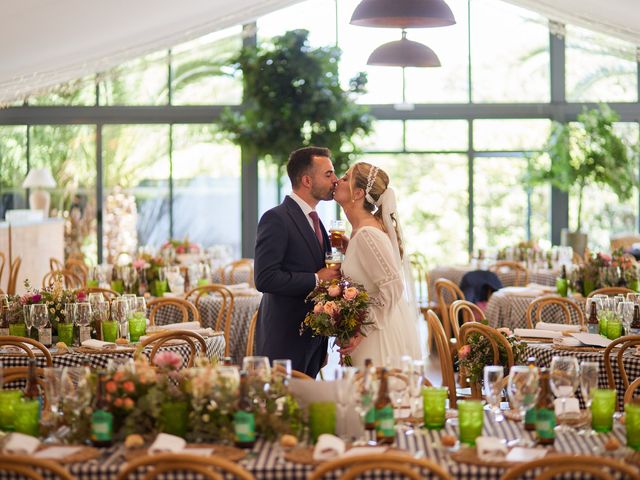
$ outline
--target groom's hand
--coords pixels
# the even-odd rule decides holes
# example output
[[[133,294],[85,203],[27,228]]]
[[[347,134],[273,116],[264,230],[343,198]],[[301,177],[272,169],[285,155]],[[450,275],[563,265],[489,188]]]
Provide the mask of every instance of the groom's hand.
[[[339,268],[322,268],[316,273],[320,281],[325,281],[329,280],[338,279],[342,276]]]

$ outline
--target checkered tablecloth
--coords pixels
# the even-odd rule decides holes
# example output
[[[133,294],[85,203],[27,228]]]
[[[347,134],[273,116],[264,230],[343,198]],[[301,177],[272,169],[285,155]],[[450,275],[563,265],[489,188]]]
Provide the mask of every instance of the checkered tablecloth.
[[[441,439],[444,434],[458,436],[458,428],[455,421],[449,420],[443,431],[432,431],[399,427],[395,446],[416,456],[432,460],[446,469],[453,478],[463,480],[497,480],[505,470],[497,467],[487,467],[458,463],[452,459],[448,450],[442,447]],[[248,456],[239,463],[253,474],[257,480],[274,480],[305,479],[314,468],[313,466],[285,461],[281,448],[276,444],[258,441]],[[100,458],[81,463],[75,463],[67,466],[70,473],[80,480],[101,480],[114,479],[125,460],[122,447],[113,447],[103,450]],[[612,437],[616,438],[621,444],[625,444],[625,433],[623,425],[616,423],[611,433],[591,436],[580,436],[573,432],[559,432],[554,445],[555,450],[562,453],[568,453],[592,455]],[[533,435],[529,432],[524,431],[520,423],[507,420],[500,423],[493,422],[492,414],[486,412],[483,435],[494,436],[507,440],[524,439],[533,439]],[[387,473],[376,472],[366,478],[386,479],[399,478]],[[166,478],[180,480],[194,478],[186,475],[176,474]],[[0,471],[0,479],[12,478]],[[425,474],[424,478],[433,478]],[[335,476],[326,478],[339,478]]]
[[[530,303],[539,296],[529,294],[512,292],[507,289],[507,291],[501,290],[494,292],[488,302],[485,314],[488,321],[489,325],[495,328],[504,327],[512,328],[527,328],[526,317],[526,312]],[[551,306],[545,308],[542,313],[542,320],[551,323],[563,323],[562,311],[559,307]],[[584,314],[585,302],[585,298],[573,299],[582,308]],[[572,322],[578,324],[578,317],[572,315]]]
[[[256,291],[254,294],[238,294],[234,295],[234,307],[232,312],[230,336],[229,340],[230,348],[230,354],[235,364],[241,364],[242,359],[245,355],[247,338],[250,321],[253,315],[258,308],[263,294]],[[222,298],[218,295],[203,295],[200,299],[198,306],[198,310],[201,317],[201,322],[204,327],[210,327],[214,329],[217,316],[222,306]],[[160,310],[156,318],[156,324],[160,325],[177,322],[181,322],[181,314],[177,309],[168,307]]]
[[[527,356],[535,356],[538,367],[550,367],[553,356],[573,356],[577,358],[579,362],[586,361],[598,362],[599,366],[598,384],[600,388],[609,388],[607,376],[605,371],[603,349],[600,351],[586,351],[582,352],[573,350],[563,350],[556,348],[551,344],[546,343],[534,344],[532,343],[527,345]],[[630,383],[640,376],[640,357],[630,348],[623,357],[623,361]],[[611,356],[613,363],[613,371],[616,384],[618,403],[618,408],[623,411],[623,399],[625,390],[616,361],[614,352]],[[584,403],[578,388],[576,395],[584,408]]]
[[[252,271],[247,268],[238,268],[233,274],[233,278],[226,278],[230,275],[224,276],[222,268],[212,270],[211,275],[211,279],[212,283],[229,284],[234,284],[245,283],[252,284],[254,279],[250,278]]]
[[[110,361],[115,362],[120,362],[133,357],[133,350],[114,353],[83,353],[75,352],[63,354],[58,354],[54,351],[52,355],[54,367],[79,366],[83,366],[85,360],[89,360],[91,368],[99,369],[107,367]],[[206,354],[208,358],[221,358],[224,354],[225,344],[224,337],[221,333],[217,335],[205,338],[207,349]],[[1,367],[28,366],[27,355],[14,355],[0,354]],[[190,354],[190,347],[186,342],[164,346],[159,350],[164,350],[177,352],[186,360]],[[46,366],[44,356],[36,356],[39,367]],[[151,346],[144,350],[148,353],[151,351]],[[200,347],[196,342],[196,346],[199,353]]]
[[[468,266],[437,266],[429,272],[429,291],[435,295],[435,281],[440,278],[445,278],[459,285],[465,273],[477,269],[467,265]],[[546,270],[529,271],[528,282],[542,285],[555,287],[556,283],[556,278],[560,275],[557,270]],[[514,286],[516,277],[513,271],[507,272],[498,272],[496,273],[503,286]]]

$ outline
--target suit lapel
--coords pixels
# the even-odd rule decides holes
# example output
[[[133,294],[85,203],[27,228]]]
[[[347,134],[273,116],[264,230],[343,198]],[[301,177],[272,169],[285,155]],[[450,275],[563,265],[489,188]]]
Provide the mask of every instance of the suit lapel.
[[[311,228],[308,221],[299,206],[294,200],[287,196],[284,201],[287,207],[288,212],[301,235],[304,239],[311,252],[314,257],[318,257],[320,255],[324,255],[319,244],[314,232]],[[324,233],[324,229],[322,226],[323,231],[323,235],[327,235]]]

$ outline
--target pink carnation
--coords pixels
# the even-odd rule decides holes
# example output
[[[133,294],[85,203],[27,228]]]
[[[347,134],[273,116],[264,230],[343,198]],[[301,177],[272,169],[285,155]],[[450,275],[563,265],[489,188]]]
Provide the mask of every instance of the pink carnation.
[[[329,286],[327,291],[329,296],[334,297],[336,297],[340,295],[341,293],[341,289],[340,285],[335,284],[330,286]]]
[[[322,303],[317,303],[314,307],[313,311],[315,314],[319,314],[323,312],[324,310],[324,304]]]
[[[324,312],[329,315],[332,315],[338,311],[338,305],[334,302],[333,301],[329,301],[324,304]]]
[[[37,293],[37,294],[32,295],[30,301],[32,303],[36,303],[41,301],[42,299],[42,298],[41,294]]]
[[[359,293],[358,289],[354,287],[349,287],[345,290],[344,294],[344,298],[348,301],[351,301],[356,298]]]
[[[469,345],[464,345],[463,347],[458,350],[458,356],[460,359],[464,359],[465,358],[469,355],[471,350],[471,346]]]
[[[177,353],[170,351],[165,351],[157,354],[154,358],[154,363],[157,367],[167,369],[173,370],[177,370],[181,367],[182,363],[182,357]]]
[[[145,260],[143,259],[137,259],[132,262],[132,266],[136,269],[138,270],[143,268],[147,268],[149,266]]]

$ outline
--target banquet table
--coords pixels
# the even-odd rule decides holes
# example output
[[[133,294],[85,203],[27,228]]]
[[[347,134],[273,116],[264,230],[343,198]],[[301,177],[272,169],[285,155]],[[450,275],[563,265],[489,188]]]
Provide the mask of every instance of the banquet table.
[[[444,434],[458,436],[458,428],[455,421],[449,420],[443,431],[404,428],[399,426],[394,446],[419,458],[425,458],[435,462],[446,469],[454,479],[472,480],[497,479],[506,470],[499,467],[459,463],[451,457],[450,451],[442,446],[441,439]],[[285,459],[283,451],[277,444],[259,440],[245,458],[238,463],[252,473],[256,479],[305,479],[315,467],[311,465],[291,462]],[[100,457],[89,461],[67,464],[67,468],[78,480],[101,480],[114,479],[125,461],[123,446],[120,445],[101,450]],[[626,443],[624,426],[616,422],[612,432],[593,436],[580,436],[573,432],[566,433],[558,432],[554,447],[557,452],[562,453],[593,455],[595,451],[602,450],[602,446],[612,437],[616,438],[622,446]],[[524,430],[520,422],[505,421],[498,423],[493,420],[493,414],[486,411],[483,434],[510,440],[522,438],[533,439],[532,433]],[[365,478],[380,478],[384,479],[399,478],[387,472],[375,472]],[[184,472],[177,472],[168,478],[179,480],[193,478]],[[9,475],[0,471],[0,479],[11,478]],[[329,476],[325,478],[339,478],[336,476]]]
[[[528,289],[512,287],[494,292],[489,299],[485,313],[489,325],[495,328],[505,327],[512,328],[527,328],[526,316],[526,312],[531,302],[540,296],[542,296],[542,292],[535,293]],[[556,307],[548,307],[543,310],[542,315],[542,320],[551,323],[563,323],[562,310]],[[582,297],[578,298],[570,298],[584,309],[586,300]]]
[[[60,353],[55,348],[51,348],[54,367],[82,367],[87,359],[91,368],[96,369],[106,368],[110,362],[118,362],[133,358],[135,346],[131,348],[105,353],[101,351],[89,353],[86,349],[81,352],[73,350],[69,353]],[[224,355],[225,341],[222,332],[216,332],[213,336],[205,337],[207,358],[220,358]],[[0,363],[3,367],[28,366],[28,357],[23,354],[12,354],[0,353]],[[160,347],[159,351],[172,351],[178,353],[186,360],[190,354],[190,347],[185,341],[180,341]],[[46,367],[44,356],[38,355],[35,351],[38,367]],[[151,347],[147,347],[144,352],[150,353]],[[196,346],[199,353],[200,347],[196,342]]]
[[[459,285],[465,273],[478,269],[469,265],[463,266],[437,266],[429,272],[429,292],[435,295],[435,281],[440,278],[445,278]],[[560,272],[556,270],[542,269],[537,270],[529,270],[528,282],[546,286],[556,286],[556,278],[559,276]],[[503,286],[514,286],[516,277],[515,271],[500,271],[496,273]]]
[[[253,315],[258,308],[262,297],[261,293],[253,289],[247,289],[245,293],[239,292],[234,293],[234,306],[231,318],[231,326],[229,340],[230,354],[235,364],[241,364],[246,351],[246,343],[250,321]],[[202,326],[214,328],[217,316],[222,306],[222,298],[217,295],[204,295],[199,300],[198,309],[201,319]],[[166,308],[159,311],[155,321],[159,325],[181,322],[181,313],[176,308]]]
[[[527,348],[527,356],[534,356],[539,367],[550,367],[553,356],[573,356],[577,358],[578,362],[587,361],[598,362],[598,386],[601,388],[609,388],[609,386],[604,364],[604,349],[585,348],[581,350],[579,348],[565,349],[561,349],[549,343],[528,343]],[[640,377],[640,357],[634,349],[629,349],[623,357],[623,362],[630,382],[639,377]],[[615,353],[611,355],[613,362],[613,372],[616,386],[618,405],[619,410],[623,411],[623,399],[625,390],[620,373],[615,362]],[[584,406],[579,389],[576,392],[577,398],[581,401],[581,405]]]

